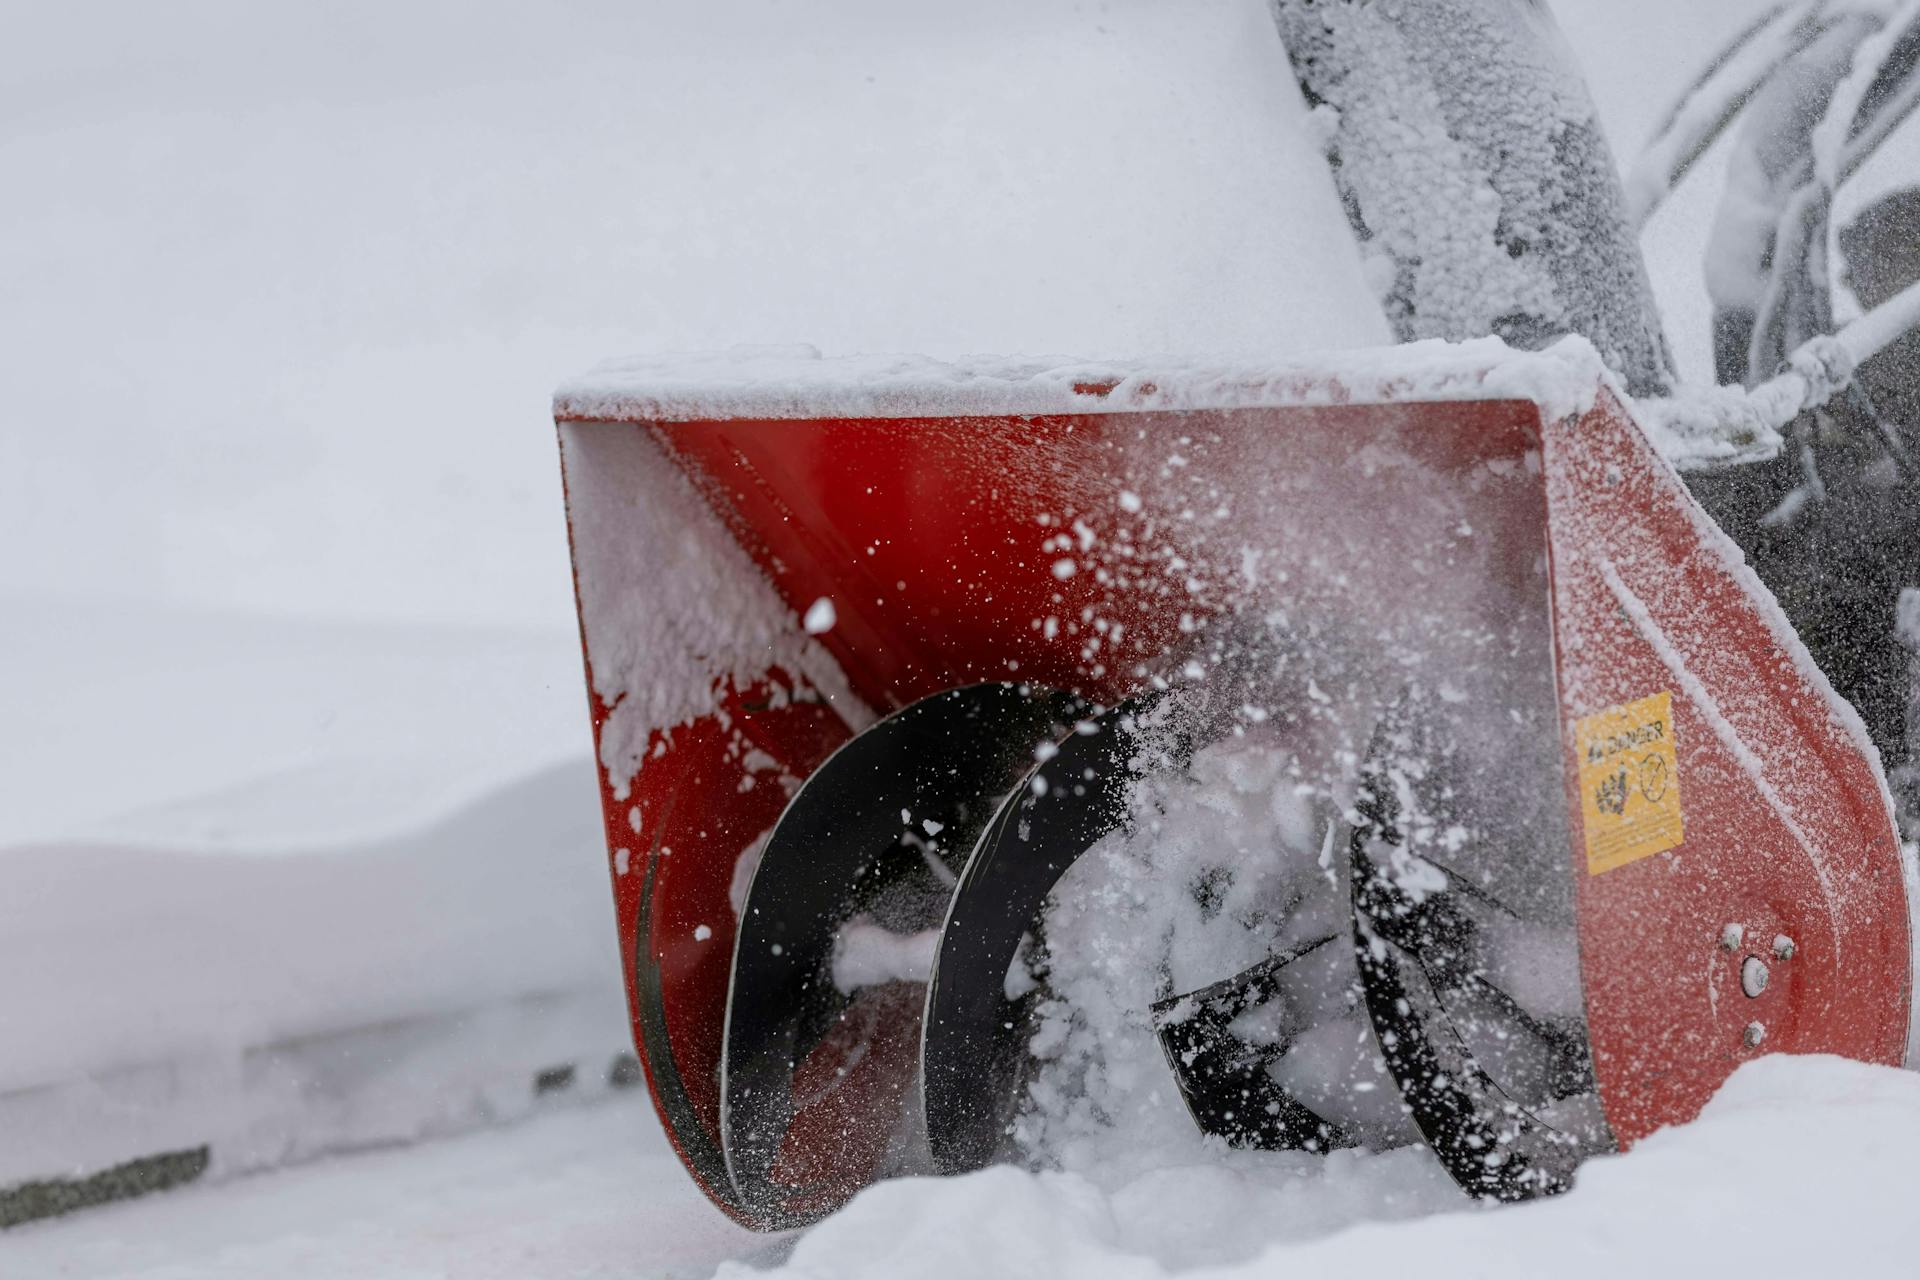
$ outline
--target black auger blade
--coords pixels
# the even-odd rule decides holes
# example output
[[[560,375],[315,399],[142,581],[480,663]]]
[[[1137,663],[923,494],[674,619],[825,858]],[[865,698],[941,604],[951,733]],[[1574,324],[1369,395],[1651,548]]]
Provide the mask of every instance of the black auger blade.
[[[1232,1031],[1232,1023],[1244,1013],[1276,997],[1286,967],[1336,940],[1332,934],[1281,952],[1242,972],[1193,992],[1162,998],[1152,1006],[1153,1025],[1182,1097],[1198,1127],[1237,1146],[1262,1149],[1322,1151],[1353,1144],[1351,1136],[1294,1098],[1273,1080],[1270,1067],[1289,1045],[1286,1041],[1265,1045],[1252,1045]]]
[[[963,1172],[990,1164],[1002,1153],[1028,1079],[1035,996],[1009,994],[1007,974],[1055,884],[1088,849],[1125,820],[1127,791],[1141,768],[1186,763],[1192,740],[1177,736],[1168,744],[1141,728],[1160,697],[1149,693],[1079,724],[1005,802],[963,873],[950,905],[929,989],[921,1059],[927,1137],[936,1168],[943,1173]]]
[[[1404,853],[1403,815],[1382,756],[1385,724],[1365,768],[1349,845],[1353,940],[1362,993],[1381,1053],[1424,1139],[1452,1178],[1474,1197],[1511,1202],[1567,1189],[1578,1162],[1597,1146],[1591,1139],[1557,1129],[1536,1114],[1537,1107],[1591,1083],[1584,1042],[1543,1025],[1486,980],[1466,888],[1432,863]],[[1551,1096],[1521,1101],[1491,1075],[1472,1049],[1466,1017],[1498,1020],[1494,1040],[1531,1036],[1550,1060]],[[1397,880],[1390,865],[1396,850],[1446,877],[1447,888],[1410,890]]]
[[[982,684],[936,694],[889,716],[844,745],[804,782],[773,831],[753,876],[739,923],[723,1042],[721,1132],[727,1169],[742,1202],[767,1226],[799,1226],[829,1212],[881,1172],[901,1134],[912,1130],[923,986],[908,980],[877,982],[843,994],[833,977],[834,950],[849,922],[861,917],[902,940],[940,926],[957,876],[1004,799],[1030,769],[1036,747],[1057,740],[1087,709],[1072,695],[1010,684]]]

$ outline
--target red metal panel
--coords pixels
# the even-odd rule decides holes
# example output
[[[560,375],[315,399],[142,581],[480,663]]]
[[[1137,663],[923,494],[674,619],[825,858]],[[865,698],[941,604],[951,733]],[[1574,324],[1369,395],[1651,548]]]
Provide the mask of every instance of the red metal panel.
[[[901,420],[710,421],[596,428],[652,431],[703,490],[797,616],[821,595],[834,599],[839,621],[822,639],[864,701],[885,709],[960,683],[1020,676],[1111,701],[1182,656],[1178,614],[1232,608],[1231,592],[1183,594],[1108,546],[1055,573],[1075,519],[1110,509],[1129,478],[1129,444],[1152,436],[1179,440],[1212,490],[1244,497],[1293,450],[1352,456],[1385,439],[1444,468],[1546,455],[1544,490],[1488,508],[1485,533],[1513,553],[1489,568],[1524,586],[1537,546],[1549,549],[1571,846],[1588,1014],[1606,1114],[1623,1143],[1693,1115],[1726,1074],[1755,1051],[1819,1051],[1897,1063],[1906,1034],[1909,937],[1891,825],[1874,763],[1834,719],[1773,607],[1733,572],[1703,517],[1616,402],[1605,395],[1584,418],[1542,425],[1532,403],[1504,401]],[[821,703],[765,698],[793,681],[771,672],[766,687],[726,696],[722,713],[656,735],[629,799],[604,794],[623,949],[639,1043],[668,1132],[715,1202],[739,1216],[718,1155],[715,1080],[732,932],[726,893],[739,849],[776,820],[786,793],[770,785],[744,788],[743,745],[764,750],[796,778],[810,772],[847,731]],[[1592,876],[1586,868],[1574,720],[1664,690],[1673,696],[1686,839],[1677,847]],[[1389,599],[1422,587],[1410,566],[1376,557],[1372,591]],[[1758,997],[1742,994],[1739,967],[1750,957],[1769,965],[1770,984]],[[1096,613],[1130,634],[1118,653],[1080,625]],[[1353,523],[1391,540],[1394,513],[1366,510]],[[1742,925],[1740,946],[1721,948],[1726,924]],[[1775,936],[1793,939],[1792,959],[1772,955]],[[1766,1028],[1758,1049],[1744,1043],[1750,1022]]]
[[[1140,484],[1130,444],[1144,437],[1186,441],[1193,471],[1230,494],[1250,489],[1253,477],[1233,468],[1250,454],[1269,459],[1311,451],[1344,459],[1386,440],[1440,466],[1459,469],[1489,458],[1518,458],[1537,445],[1537,416],[1530,405],[1498,401],[917,420],[848,419],[659,423],[655,433],[704,486],[710,499],[797,613],[822,595],[834,598],[839,621],[823,639],[863,700],[886,709],[971,680],[1022,678],[1113,700],[1180,649],[1179,613],[1212,613],[1234,602],[1216,595],[1168,597],[1163,581],[1124,560],[1108,545],[1080,557],[1085,569],[1063,580],[1051,571],[1064,555],[1055,545],[1082,516],[1109,525],[1118,492]],[[1130,637],[1119,659],[1086,655],[1082,615],[1088,609],[1127,627]],[[1056,633],[1041,626],[1048,616],[1060,620]]]
[[[724,690],[720,712],[650,736],[647,761],[623,799],[602,779],[602,794],[622,959],[636,1044],[658,1112],[677,1153],[715,1204],[742,1220],[721,1158],[717,1078],[735,928],[729,890],[738,856],[776,821],[790,794],[778,776],[805,777],[849,735],[845,725],[822,702],[793,699],[794,682],[777,670],[748,691]],[[746,754],[755,749],[778,763],[778,769],[749,769]],[[596,742],[609,710],[596,697],[592,711]]]
[[[1591,1042],[1609,1123],[1623,1146],[1664,1125],[1690,1120],[1737,1065],[1761,1052],[1832,1053],[1898,1065],[1904,1054],[1910,994],[1909,924],[1891,816],[1874,762],[1838,719],[1773,603],[1739,575],[1737,556],[1609,394],[1586,417],[1547,425],[1546,442],[1558,666],[1582,957]],[[1573,724],[1577,718],[1665,690],[1672,693],[1686,839],[1677,847],[1594,875],[1587,872]],[[1757,998],[1743,994],[1741,969],[1750,958],[1767,967],[1767,987]],[[1791,939],[1791,959],[1774,955],[1775,938]],[[1761,1028],[1759,1045],[1748,1044],[1748,1026]]]

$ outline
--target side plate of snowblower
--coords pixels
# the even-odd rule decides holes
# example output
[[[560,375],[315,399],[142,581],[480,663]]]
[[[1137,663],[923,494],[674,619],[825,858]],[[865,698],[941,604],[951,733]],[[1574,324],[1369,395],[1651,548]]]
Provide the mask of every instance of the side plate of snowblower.
[[[564,388],[555,400],[610,861],[636,1041],[668,1136],[709,1197],[743,1224],[772,1229],[814,1219],[890,1169],[961,1170],[1014,1154],[1033,992],[1020,979],[1088,848],[1153,832],[1141,787],[1198,768],[1214,745],[1258,739],[1283,752],[1328,818],[1321,863],[1342,924],[1275,940],[1226,971],[1169,974],[1149,1016],[1196,1123],[1234,1142],[1319,1148],[1364,1139],[1365,1122],[1289,1066],[1293,1033],[1243,1040],[1242,1015],[1309,973],[1338,972],[1420,1134],[1470,1193],[1504,1199],[1565,1187],[1580,1159],[1691,1118],[1735,1067],[1762,1052],[1822,1052],[1893,1064],[1906,1056],[1912,971],[1906,892],[1884,782],[1857,721],[1817,673],[1772,600],[1647,441],[1582,343],[1524,356],[1493,342],[1351,355],[1310,367],[1196,369],[728,357],[612,368]],[[938,942],[927,983],[912,949],[862,953],[864,929]],[[919,886],[895,904],[869,869],[888,859]]]

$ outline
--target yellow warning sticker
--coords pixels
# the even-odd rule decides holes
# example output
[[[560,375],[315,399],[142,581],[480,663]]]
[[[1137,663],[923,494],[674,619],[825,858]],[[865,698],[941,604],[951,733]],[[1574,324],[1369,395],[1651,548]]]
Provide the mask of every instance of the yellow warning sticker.
[[[1662,692],[1579,719],[1575,725],[1588,872],[1596,875],[1678,846],[1685,838],[1670,691]]]

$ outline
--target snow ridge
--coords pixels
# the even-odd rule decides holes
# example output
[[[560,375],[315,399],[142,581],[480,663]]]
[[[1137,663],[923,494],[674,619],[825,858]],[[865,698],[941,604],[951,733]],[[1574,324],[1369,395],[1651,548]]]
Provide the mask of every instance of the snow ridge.
[[[1453,342],[1436,339],[1368,349],[1297,354],[1266,360],[1205,361],[1175,356],[1096,360],[1064,356],[1034,357],[978,356],[950,361],[915,355],[825,356],[814,347],[739,347],[719,352],[647,355],[610,362],[563,384],[554,395],[554,416],[563,422],[668,422],[730,419],[905,418],[995,414],[1096,413],[1164,409],[1257,407],[1484,399],[1531,400],[1549,420],[1584,413],[1601,385],[1615,381],[1592,343],[1571,335],[1540,351],[1519,350],[1496,336]]]

